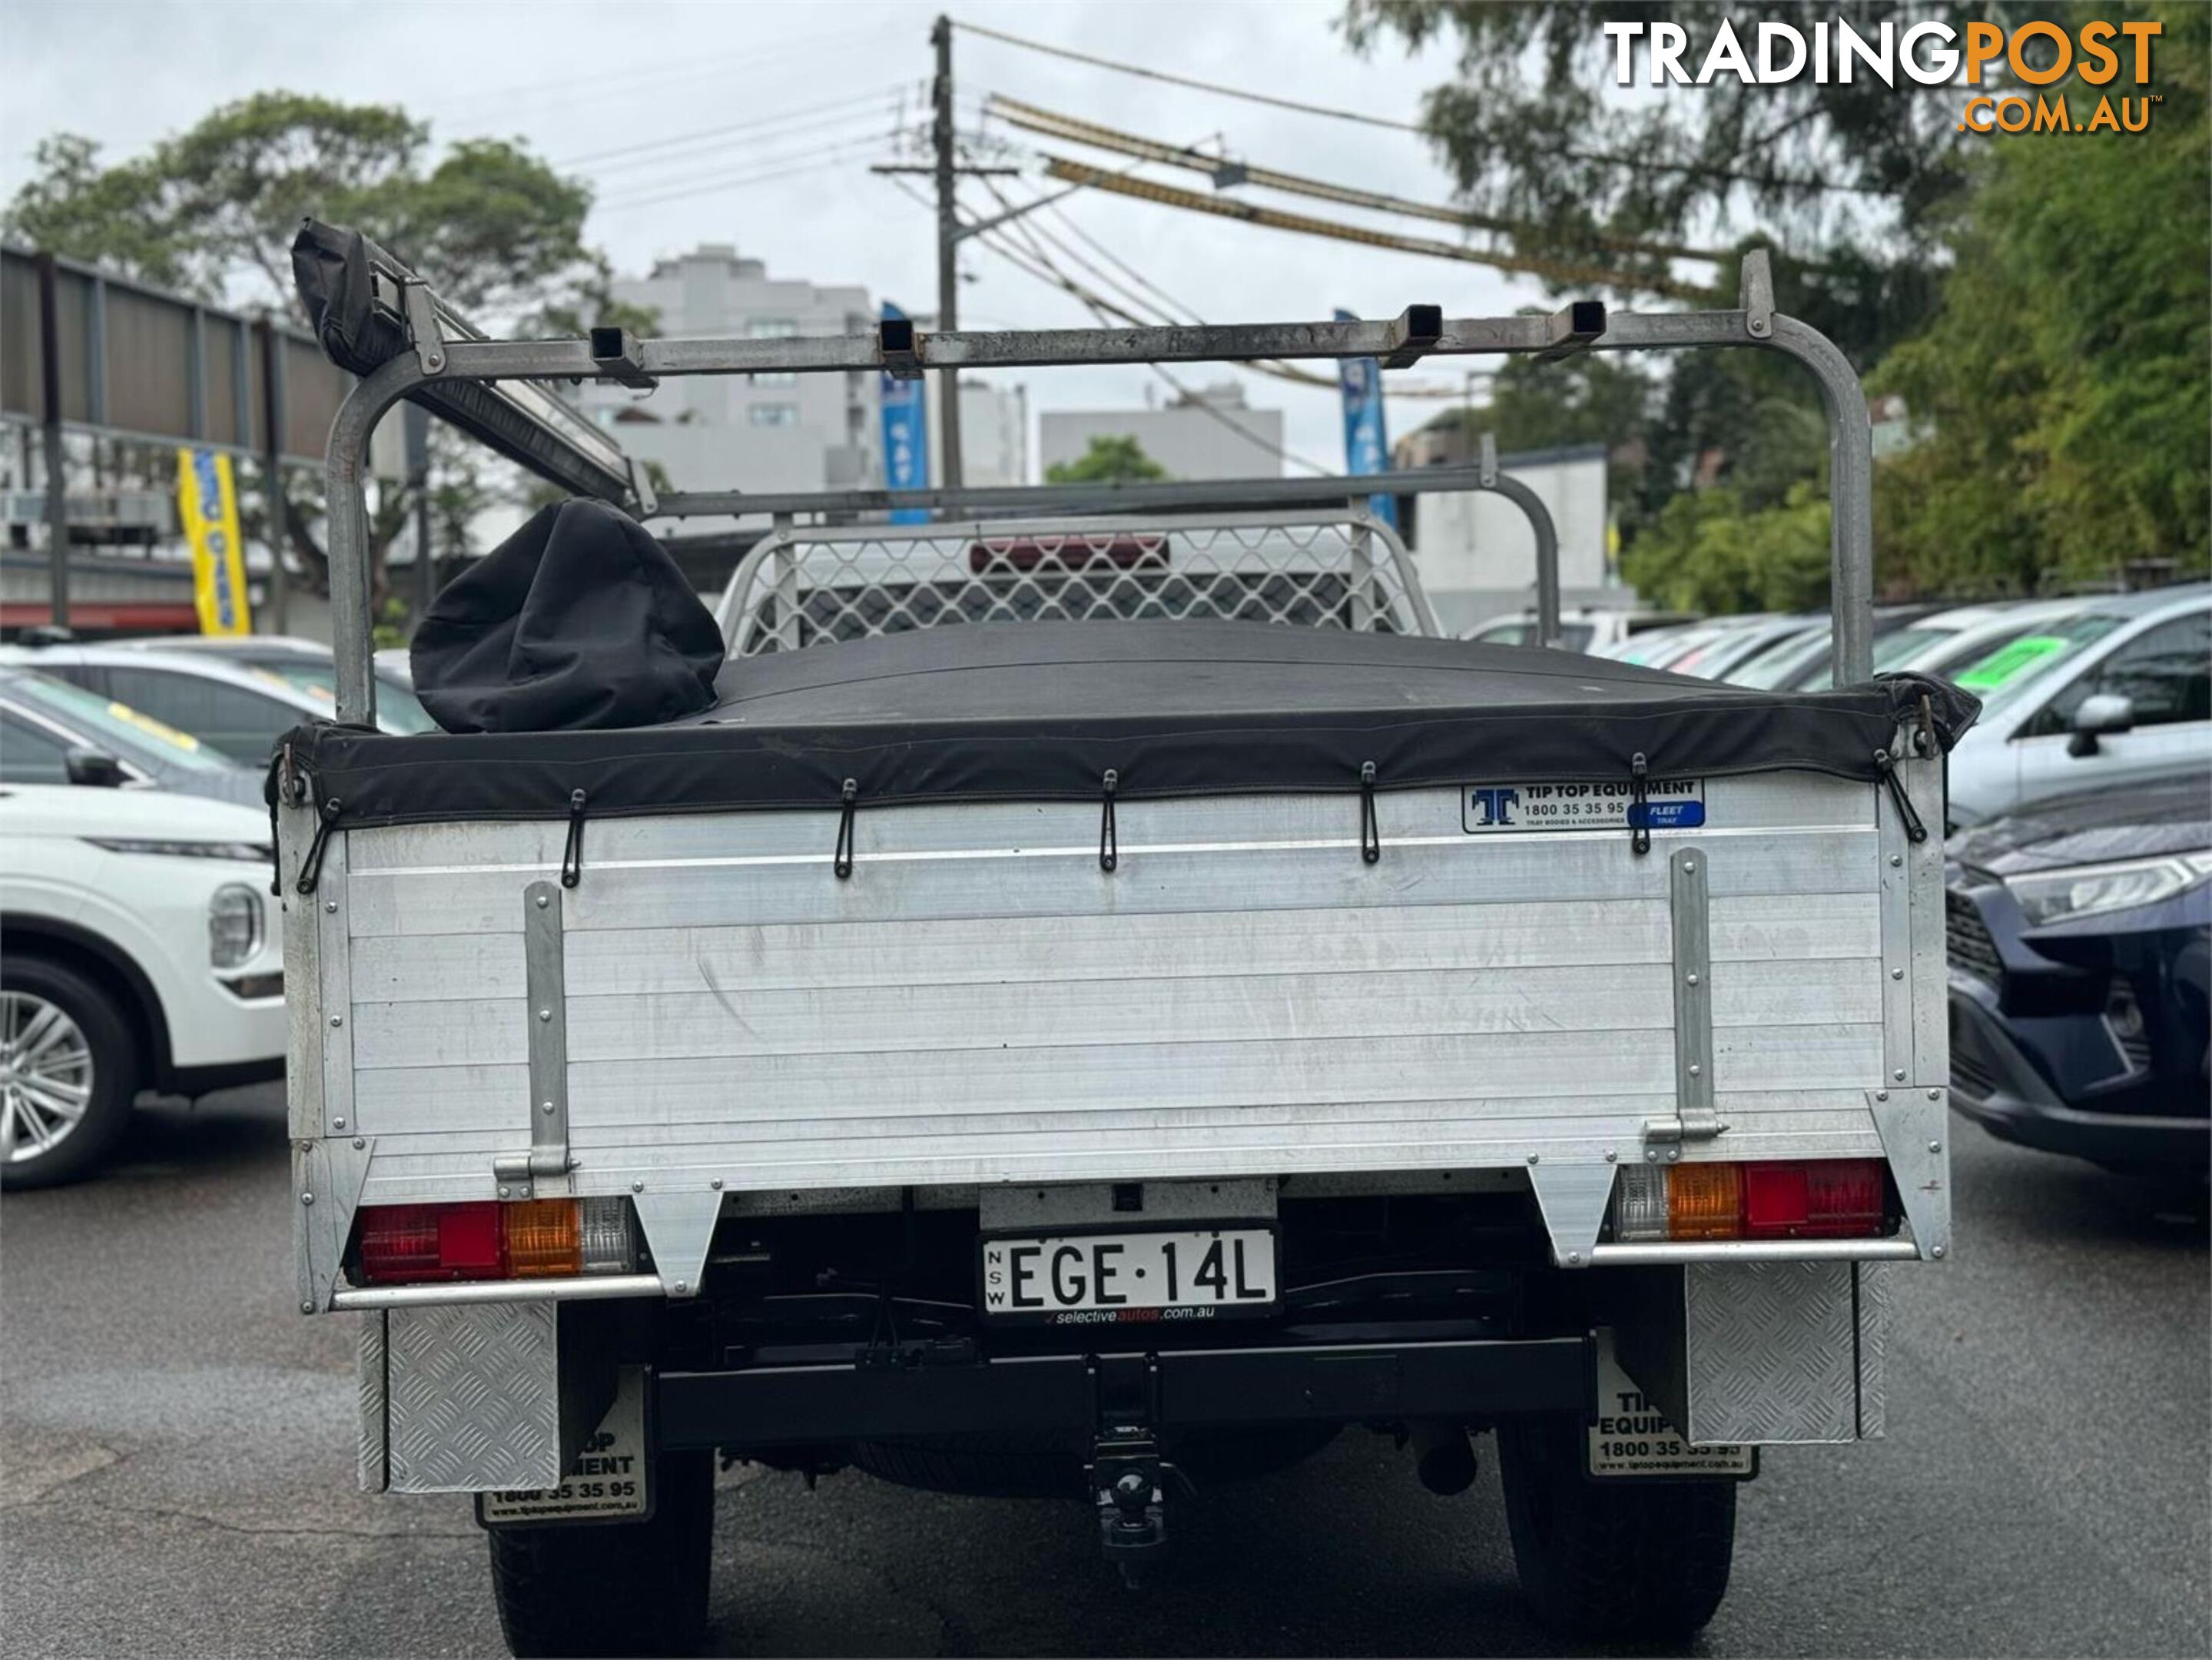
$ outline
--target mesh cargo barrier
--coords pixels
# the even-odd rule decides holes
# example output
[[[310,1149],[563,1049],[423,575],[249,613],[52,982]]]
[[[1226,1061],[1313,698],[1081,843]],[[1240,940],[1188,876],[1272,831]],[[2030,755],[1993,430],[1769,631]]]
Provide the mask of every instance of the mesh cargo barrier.
[[[775,531],[741,562],[718,614],[732,656],[750,656],[969,622],[1231,620],[1412,635],[1434,632],[1407,583],[1403,545],[1364,514],[1285,514],[982,525],[878,526]]]

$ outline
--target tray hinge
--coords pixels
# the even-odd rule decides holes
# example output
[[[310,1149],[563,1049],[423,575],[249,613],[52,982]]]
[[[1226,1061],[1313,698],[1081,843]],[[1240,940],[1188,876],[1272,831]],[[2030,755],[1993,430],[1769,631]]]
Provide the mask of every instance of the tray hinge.
[[[501,1200],[568,1195],[573,1162],[568,1149],[562,901],[560,888],[543,880],[529,884],[523,894],[531,1144],[528,1152],[499,1154],[493,1159],[493,1172]]]
[[[1714,1140],[1729,1128],[1716,1111],[1712,1077],[1712,1028],[1707,858],[1702,848],[1686,847],[1674,850],[1668,863],[1677,1105],[1673,1116],[1646,1120],[1642,1132],[1646,1143],[1675,1145]]]

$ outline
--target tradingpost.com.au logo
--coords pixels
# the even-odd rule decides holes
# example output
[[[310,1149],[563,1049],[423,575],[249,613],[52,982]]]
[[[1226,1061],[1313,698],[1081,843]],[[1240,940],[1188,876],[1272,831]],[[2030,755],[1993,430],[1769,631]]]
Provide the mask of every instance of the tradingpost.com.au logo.
[[[1644,85],[1706,85],[1725,76],[1744,84],[1788,84],[1811,74],[1816,84],[1846,84],[1868,77],[1895,88],[1900,76],[1923,86],[1955,85],[1978,90],[1993,66],[2002,65],[2023,86],[2045,88],[2074,72],[2099,95],[2095,108],[2083,117],[2062,94],[1969,95],[1957,123],[1960,131],[2142,131],[2160,97],[2142,91],[2150,82],[2153,40],[2163,30],[2160,22],[2090,21],[2074,32],[2048,21],[2029,21],[2008,32],[1992,22],[1967,22],[1963,30],[1932,21],[1904,27],[1885,21],[1869,36],[1838,18],[1810,23],[1759,22],[1749,43],[1724,19],[1697,54],[1684,27],[1672,22],[1606,22],[1601,27],[1614,46],[1616,85],[1626,88],[1638,84],[1637,46],[1643,45]]]

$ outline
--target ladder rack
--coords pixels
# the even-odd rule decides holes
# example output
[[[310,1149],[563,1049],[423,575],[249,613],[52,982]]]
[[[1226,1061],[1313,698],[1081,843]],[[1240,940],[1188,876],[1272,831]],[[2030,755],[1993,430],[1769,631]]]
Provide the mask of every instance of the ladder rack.
[[[1836,684],[1872,677],[1871,429],[1863,391],[1850,361],[1818,330],[1775,310],[1767,253],[1747,253],[1735,309],[1612,314],[1597,301],[1577,301],[1550,315],[1453,319],[1434,305],[1413,305],[1392,320],[926,333],[907,319],[888,319],[873,333],[816,337],[637,339],[623,328],[597,327],[583,339],[489,340],[465,330],[422,281],[380,249],[368,263],[391,287],[378,293],[379,318],[400,330],[385,361],[369,367],[336,417],[327,453],[332,623],[338,719],[360,723],[374,719],[368,523],[362,483],[367,444],[379,417],[402,398],[422,403],[556,484],[629,506],[642,517],[741,512],[841,512],[917,505],[958,514],[990,491],[862,492],[808,498],[693,492],[657,502],[635,462],[544,386],[529,389],[554,408],[515,390],[532,382],[596,380],[647,388],[667,375],[874,371],[908,378],[932,369],[1373,357],[1395,368],[1431,356],[1520,354],[1548,360],[1580,351],[1730,347],[1774,350],[1805,364],[1820,388],[1829,436]],[[1125,487],[1111,505],[1124,509],[1156,489],[1146,505],[1188,508],[1219,490],[1243,491],[1238,500],[1344,501],[1410,486],[1495,489],[1528,507],[1525,488],[1496,472],[1493,459],[1451,480],[1414,474],[1337,479]],[[1540,605],[1556,629],[1556,542],[1540,531]],[[1023,507],[1042,507],[1042,491],[1024,494]]]

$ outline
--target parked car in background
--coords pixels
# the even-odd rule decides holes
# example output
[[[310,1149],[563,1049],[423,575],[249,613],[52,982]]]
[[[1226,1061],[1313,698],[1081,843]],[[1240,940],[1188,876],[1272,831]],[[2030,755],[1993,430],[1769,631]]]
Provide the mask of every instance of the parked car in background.
[[[1922,648],[1899,666],[1954,679],[2014,640],[2044,632],[2051,625],[2087,609],[2093,602],[2079,597],[2015,602],[1978,610],[1988,612],[1984,619],[1942,635]]]
[[[333,719],[336,707],[331,690],[285,673],[224,660],[218,653],[150,642],[139,644],[61,645],[0,648],[0,662],[39,670],[138,710],[249,766],[265,766],[278,737],[307,721]],[[405,712],[390,717],[380,708],[379,726],[389,732],[416,731]]]
[[[1632,637],[1656,629],[1668,628],[1698,620],[1693,612],[1612,609],[1584,606],[1562,611],[1560,648],[1583,653],[1600,653]],[[1532,611],[1488,619],[1462,635],[1463,639],[1492,644],[1530,645],[1537,643],[1537,617]]]
[[[335,668],[331,649],[322,642],[287,635],[205,636],[180,635],[110,643],[121,648],[164,654],[183,651],[276,675],[300,689],[335,702]],[[399,733],[436,730],[435,723],[415,697],[404,650],[389,650],[375,654],[378,719],[381,729]]]
[[[1727,680],[1735,667],[1786,642],[1828,627],[1825,617],[1797,613],[1794,615],[1759,615],[1722,619],[1724,625],[1668,664],[1668,671],[1713,680]]]
[[[53,677],[24,669],[0,666],[0,784],[69,784],[166,788],[248,806],[262,802],[262,775],[191,737],[131,708]]]
[[[1717,643],[1745,623],[1767,621],[1765,613],[1747,617],[1717,618],[1645,633],[1619,643],[1601,654],[1611,660],[1650,667],[1670,669],[1690,654]]]
[[[1786,638],[1741,663],[1726,678],[1733,684],[1768,690],[1795,690],[1826,689],[1832,682],[1833,658],[1832,629],[1824,625]],[[1936,623],[1934,618],[1958,614],[1927,605],[1885,607],[1875,611],[1873,628],[1873,668],[1878,673],[1893,670],[1952,630],[1948,624]]]
[[[2165,775],[2212,752],[2212,586],[2197,584],[2094,599],[2084,608],[2018,637],[1955,674],[1956,682],[1983,698],[1984,713],[1950,756],[1949,828],[1975,824],[2008,812],[2022,800],[2120,785]]]
[[[1953,1104],[2003,1139],[2124,1169],[2204,1176],[2209,1150],[2208,1085],[2212,1083],[2212,1024],[2207,1017],[2212,974],[2212,764],[2199,764],[2156,781],[2065,796],[2021,808],[1954,838],[1948,850]]]
[[[145,1090],[189,1095],[282,1076],[286,1039],[281,941],[266,892],[271,856],[266,814],[242,806],[165,791],[0,785],[0,1189],[43,1185],[79,1178],[93,1171],[125,1129],[135,1100]]]

